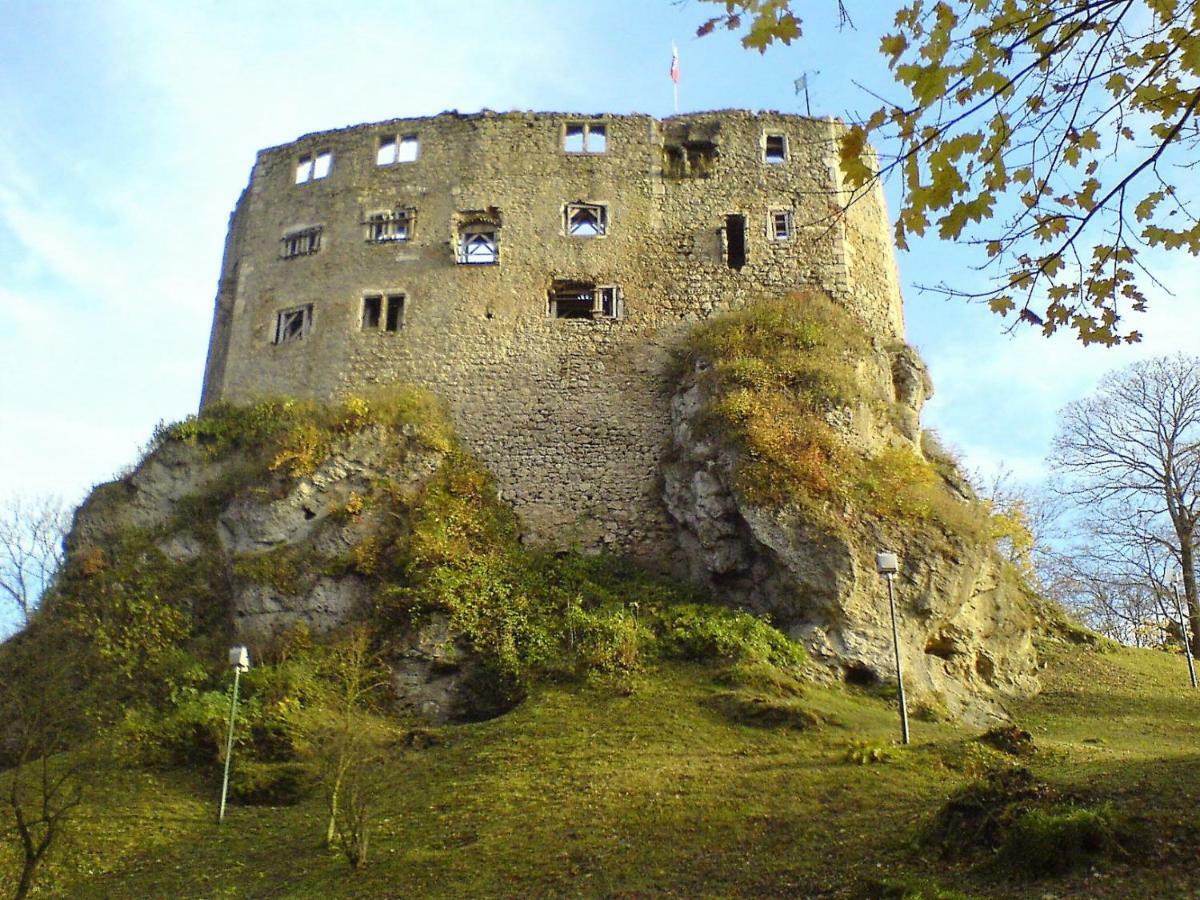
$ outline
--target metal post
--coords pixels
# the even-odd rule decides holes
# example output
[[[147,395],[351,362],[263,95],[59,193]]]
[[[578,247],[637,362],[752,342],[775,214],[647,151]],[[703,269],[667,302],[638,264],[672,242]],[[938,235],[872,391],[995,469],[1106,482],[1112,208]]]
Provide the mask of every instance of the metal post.
[[[220,803],[218,824],[223,823],[225,812],[233,745],[234,727],[238,695],[239,682],[241,666],[234,666],[235,676],[226,748],[226,757]]]
[[[898,699],[901,721],[902,742],[907,746],[910,742],[910,737],[905,695],[903,682],[897,620],[893,589],[893,573],[886,573],[891,619],[896,672],[898,687]]]
[[[1172,581],[1172,590],[1177,614],[1179,621],[1184,654],[1187,661],[1190,680],[1191,685],[1194,689],[1198,687],[1195,666],[1193,658],[1187,618],[1185,617],[1179,596],[1179,581]]]

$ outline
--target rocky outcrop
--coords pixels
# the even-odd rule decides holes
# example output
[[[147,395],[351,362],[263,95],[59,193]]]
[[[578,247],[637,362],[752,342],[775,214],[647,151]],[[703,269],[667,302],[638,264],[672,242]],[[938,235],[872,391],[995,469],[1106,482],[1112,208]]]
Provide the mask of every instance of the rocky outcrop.
[[[715,434],[706,416],[712,402],[703,359],[681,382],[672,403],[672,453],[663,468],[664,501],[677,524],[693,580],[709,587],[718,599],[767,615],[795,639],[805,642],[814,658],[848,681],[871,682],[895,678],[887,584],[874,570],[874,554],[881,548],[893,549],[901,555],[902,568],[895,581],[905,682],[914,703],[977,724],[1003,714],[1003,698],[1035,691],[1034,616],[1019,579],[1006,569],[987,541],[973,543],[926,528],[900,526],[863,516],[849,516],[842,529],[816,527],[797,511],[754,505],[737,489],[740,451],[724,434]],[[919,411],[931,389],[921,361],[907,348],[892,352],[877,347],[875,356],[860,366],[862,378],[885,386],[896,401],[886,421],[865,406],[831,411],[828,418],[849,445],[868,453],[898,443],[920,453]]]

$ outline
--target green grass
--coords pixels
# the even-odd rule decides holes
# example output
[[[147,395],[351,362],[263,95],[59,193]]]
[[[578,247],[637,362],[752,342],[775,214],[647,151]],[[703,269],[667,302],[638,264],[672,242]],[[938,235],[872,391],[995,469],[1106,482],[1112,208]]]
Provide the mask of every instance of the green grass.
[[[987,853],[944,859],[919,842],[947,795],[973,782],[990,766],[1012,763],[953,725],[914,722],[914,745],[867,766],[854,761],[856,747],[889,745],[898,727],[887,702],[853,690],[772,682],[699,664],[665,663],[640,673],[624,693],[582,684],[539,684],[517,710],[488,722],[437,729],[389,759],[367,866],[357,873],[321,844],[323,809],[314,795],[290,807],[233,806],[223,828],[213,823],[218,772],[110,767],[98,772],[77,829],[42,875],[43,895],[79,897],[678,896],[1109,896],[1181,896],[1200,887],[1192,862],[1200,833],[1192,809],[1200,784],[1200,696],[1189,690],[1180,658],[1132,649],[1103,653],[1059,644],[1048,649],[1044,695],[1014,708],[1017,721],[1032,732],[1039,751],[1023,763],[1064,798],[1049,814],[1079,820],[1073,808],[1099,809],[1136,827],[1137,845],[1114,848],[1068,873],[1037,878]],[[732,688],[797,703],[821,722],[810,729],[742,721],[718,700]]]

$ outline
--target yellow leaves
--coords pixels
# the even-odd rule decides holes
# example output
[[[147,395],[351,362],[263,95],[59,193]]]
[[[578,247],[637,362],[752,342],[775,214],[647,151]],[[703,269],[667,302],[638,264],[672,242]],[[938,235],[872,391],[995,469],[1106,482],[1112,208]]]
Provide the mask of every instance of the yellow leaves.
[[[1088,128],[1079,137],[1079,145],[1085,149],[1090,150],[1098,150],[1100,147],[1099,135],[1097,130]]]
[[[907,85],[914,98],[923,107],[930,106],[946,92],[950,70],[940,65],[932,64],[923,66],[914,64],[896,66],[896,78]]]
[[[998,241],[991,241],[986,244],[986,252],[989,257],[994,257],[1000,254],[1003,250],[1003,244]]]
[[[1145,221],[1151,218],[1157,205],[1161,202],[1165,195],[1163,191],[1156,191],[1149,194],[1138,203],[1135,208],[1135,216],[1138,221]]]
[[[1200,74],[1200,37],[1193,32],[1179,42],[1179,61],[1182,68],[1194,75]]]
[[[1079,207],[1085,211],[1089,211],[1095,208],[1096,204],[1095,195],[1101,186],[1100,182],[1094,178],[1089,178],[1083,184],[1080,191],[1076,193],[1074,198]]]
[[[1159,20],[1161,22],[1166,23],[1172,20],[1176,14],[1178,5],[1177,0],[1146,0],[1146,4]]]
[[[1105,83],[1105,89],[1115,96],[1123,95],[1129,84],[1129,80],[1127,76],[1118,72],[1111,75]]]
[[[889,65],[894,66],[900,57],[909,46],[907,38],[902,34],[886,35],[881,39],[879,51],[890,58]]]
[[[866,132],[861,126],[855,125],[848,129],[839,139],[839,157],[845,181],[850,187],[858,187],[866,183],[875,175],[865,157],[866,145]]]
[[[988,301],[988,307],[993,313],[1004,316],[1015,309],[1015,303],[1010,296],[1005,295],[996,297]]]

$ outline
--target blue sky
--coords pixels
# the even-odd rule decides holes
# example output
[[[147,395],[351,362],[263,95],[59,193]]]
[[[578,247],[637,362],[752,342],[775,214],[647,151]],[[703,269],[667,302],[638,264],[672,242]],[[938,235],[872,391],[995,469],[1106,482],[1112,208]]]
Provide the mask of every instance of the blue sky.
[[[670,46],[676,40],[681,54],[680,111],[735,107],[803,112],[792,81],[808,71],[814,114],[845,115],[871,107],[854,80],[890,96],[896,93],[875,48],[888,4],[851,3],[858,30],[838,32],[829,19],[835,4],[799,3],[810,17],[802,41],[761,55],[744,50],[726,33],[695,40],[695,27],[717,7],[695,2],[502,2],[473,7],[441,2],[287,2],[4,0],[0,52],[0,360],[0,498],[13,493],[55,493],[72,502],[134,460],[158,420],[178,420],[196,409],[227,217],[249,174],[256,150],[315,131],[384,118],[480,108],[671,114]],[[1145,343],[1116,351],[1079,347],[1067,334],[1049,341],[1030,333],[1009,337],[986,310],[922,295],[913,285],[949,278],[970,287],[972,274],[957,250],[931,240],[900,256],[910,338],[929,363],[938,391],[924,418],[975,467],[1009,466],[1022,477],[1040,475],[1059,406],[1088,392],[1101,373],[1137,357],[1195,347],[1196,330],[1187,295],[1200,270],[1192,258],[1168,258],[1157,274],[1184,292],[1179,299],[1153,297],[1154,313],[1139,320]]]

